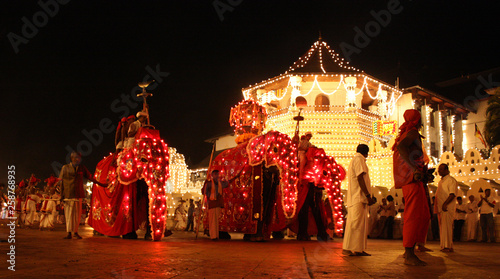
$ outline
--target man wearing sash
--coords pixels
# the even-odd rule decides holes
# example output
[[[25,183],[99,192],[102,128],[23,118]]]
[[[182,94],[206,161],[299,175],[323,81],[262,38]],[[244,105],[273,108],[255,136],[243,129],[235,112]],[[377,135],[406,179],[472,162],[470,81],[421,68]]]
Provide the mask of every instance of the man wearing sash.
[[[222,189],[228,187],[228,182],[223,180],[219,180],[219,170],[213,170],[211,173],[211,179],[207,179],[205,183],[204,189],[204,193],[207,198],[208,204],[209,231],[210,237],[213,241],[219,239],[219,217],[221,212],[221,208],[223,208],[223,194]]]
[[[81,154],[78,152],[71,152],[71,163],[63,166],[60,173],[61,202],[64,202],[64,211],[66,222],[66,227],[68,234],[64,239],[71,239],[74,232],[74,238],[81,239],[81,237],[78,233],[82,209],[82,198],[85,198],[85,191],[83,185],[83,177],[102,187],[107,187],[107,185],[96,181],[86,167],[81,164]]]

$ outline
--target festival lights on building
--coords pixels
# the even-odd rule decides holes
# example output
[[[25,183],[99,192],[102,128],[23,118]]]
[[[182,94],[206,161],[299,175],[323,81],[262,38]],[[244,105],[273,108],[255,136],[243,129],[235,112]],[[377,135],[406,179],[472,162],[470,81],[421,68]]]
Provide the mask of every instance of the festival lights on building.
[[[425,111],[425,119],[426,123],[425,127],[426,139],[427,145],[426,152],[430,159],[431,153],[430,131],[430,127],[431,127],[430,121],[432,110],[431,106],[430,105],[426,105],[425,107],[424,105]]]
[[[443,118],[442,111],[440,110],[438,111],[439,129],[439,142],[440,140],[439,147],[439,158],[443,153],[444,147],[444,143],[443,126]]]
[[[170,161],[169,165],[170,167],[170,180],[173,187],[172,191],[176,193],[181,193],[185,192],[186,186],[188,181],[189,173],[187,166],[185,162],[185,159],[183,154],[178,153],[176,148],[169,147]]]

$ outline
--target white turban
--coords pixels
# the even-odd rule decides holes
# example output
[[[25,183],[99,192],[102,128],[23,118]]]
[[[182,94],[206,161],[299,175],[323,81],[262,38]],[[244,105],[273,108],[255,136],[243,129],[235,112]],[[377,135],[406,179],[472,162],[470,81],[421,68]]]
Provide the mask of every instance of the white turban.
[[[141,116],[143,116],[147,117],[148,115],[146,112],[142,111],[141,111],[137,113],[136,116],[138,118]]]

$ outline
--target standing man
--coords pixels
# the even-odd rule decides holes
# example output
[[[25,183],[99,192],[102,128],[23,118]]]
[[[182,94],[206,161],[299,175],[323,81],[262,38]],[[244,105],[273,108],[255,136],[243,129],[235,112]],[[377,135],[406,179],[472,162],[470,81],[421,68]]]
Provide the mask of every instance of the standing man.
[[[423,148],[422,143],[421,136],[418,130],[422,126],[420,113],[416,109],[405,110],[404,116],[405,122],[399,127],[400,131],[392,148],[394,152],[393,161],[394,168],[393,169],[395,188],[403,190],[403,196],[405,199],[405,210],[403,234],[403,245],[405,248],[405,264],[409,265],[422,266],[427,264],[415,255],[414,251],[416,243],[425,243],[430,217],[428,198],[423,180],[426,172],[429,159]]]
[[[316,147],[310,143],[310,139],[312,138],[312,132],[306,132],[306,133],[301,139],[299,143],[298,149],[299,165],[299,179],[302,179],[303,175],[303,170],[307,162],[307,159],[306,154],[309,147]]]
[[[199,217],[201,213],[202,207],[201,209],[202,205],[201,204],[202,200],[199,200],[195,202],[196,208],[195,206],[194,213],[194,217],[193,219],[194,227],[198,228],[197,229],[197,231],[199,227],[198,225],[198,221],[200,217]]]
[[[68,234],[64,239],[71,239],[74,232],[74,238],[81,239],[82,237],[78,233],[82,209],[82,200],[85,196],[85,193],[83,185],[83,177],[103,187],[107,187],[107,185],[96,181],[86,167],[81,164],[81,153],[73,151],[71,154],[71,163],[63,166],[61,170],[60,175],[61,202],[64,202],[64,213],[66,221],[66,227]]]
[[[469,203],[468,203],[466,208],[467,214],[466,218],[467,220],[467,241],[476,241],[477,236],[476,235],[477,231],[478,217],[478,204],[476,200],[475,202],[475,198],[474,195],[470,195],[469,198]]]
[[[394,199],[391,194],[386,197],[386,198],[388,202],[386,208],[386,217],[387,215],[386,221],[384,225],[383,233],[385,233],[385,231],[387,231],[386,235],[388,240],[389,239],[393,239],[393,230],[394,220],[396,213],[394,201]]]
[[[480,194],[480,200],[478,204],[480,211],[480,221],[482,233],[482,242],[487,242],[488,238],[487,237],[489,233],[490,240],[493,244],[495,241],[495,232],[493,214],[493,210],[495,206],[495,201],[491,196],[490,198],[491,193],[491,189],[485,189],[484,194],[485,192],[485,198]]]
[[[348,171],[348,182],[349,182],[346,202],[348,214],[343,243],[343,254],[351,256],[370,256],[370,254],[366,253],[368,229],[368,206],[374,203],[371,197],[371,185],[368,168],[366,164],[366,158],[368,157],[369,147],[364,144],[357,145],[357,152],[350,163]]]
[[[211,240],[219,240],[219,218],[221,211],[224,205],[223,196],[223,189],[228,187],[228,182],[224,180],[219,179],[219,170],[213,170],[210,177],[205,181],[204,189],[204,193],[207,198],[208,204],[209,233]]]
[[[133,144],[135,140],[135,137],[140,128],[146,123],[148,116],[147,112],[141,111],[136,114],[137,118],[137,120],[133,122],[129,125],[126,140],[125,138],[124,148],[130,148]]]
[[[463,225],[465,222],[467,210],[467,205],[463,203],[462,197],[458,196],[457,199],[458,204],[456,206],[455,218],[454,225],[454,241],[460,241],[461,239]]]
[[[188,201],[190,202],[188,210],[188,218],[186,227],[185,231],[193,231],[194,229],[194,212],[195,208],[194,205],[194,201],[195,200],[191,199]],[[189,230],[190,226],[192,228]]]
[[[457,181],[449,175],[449,169],[447,164],[440,164],[438,168],[438,174],[442,177],[438,184],[438,187],[436,191],[436,195],[435,208],[438,212],[438,216],[440,232],[440,244],[442,252],[453,252],[453,223],[456,207],[455,199],[457,195],[458,187]]]

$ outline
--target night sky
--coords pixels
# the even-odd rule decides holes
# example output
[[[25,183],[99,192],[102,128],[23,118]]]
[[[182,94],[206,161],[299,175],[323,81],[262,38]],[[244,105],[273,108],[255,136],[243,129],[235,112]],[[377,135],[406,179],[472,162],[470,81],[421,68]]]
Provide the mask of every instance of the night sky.
[[[374,14],[387,14],[388,4],[394,12],[379,30],[374,29],[368,42],[349,56],[352,65],[392,85],[399,76],[401,88],[417,85],[433,89],[437,82],[500,66],[498,31],[498,10],[493,1],[400,1],[315,1],[256,1],[252,0],[182,1],[59,1],[67,4],[49,7],[50,15],[35,1],[12,1],[2,0],[0,4],[0,91],[2,95],[0,114],[3,121],[0,137],[0,182],[6,182],[8,164],[16,166],[18,181],[32,173],[43,179],[53,172],[52,162],[66,163],[67,147],[75,149],[86,140],[84,163],[92,172],[100,159],[114,150],[114,129],[107,124],[115,125],[121,117],[139,111],[142,105],[128,97],[136,94],[136,83],[148,77],[162,82],[153,84],[149,90],[154,96],[149,99],[151,120],[167,143],[186,156],[188,164],[195,165],[210,153],[211,145],[203,140],[230,130],[228,120],[230,108],[242,99],[241,88],[282,73],[317,40],[320,30],[324,40],[343,56],[341,44],[355,46],[356,27],[362,30],[374,20]],[[447,97],[461,104],[465,96],[454,94]],[[35,20],[40,27],[28,28]],[[85,131],[93,135],[90,142],[85,135]],[[219,14],[213,4],[219,7]]]

